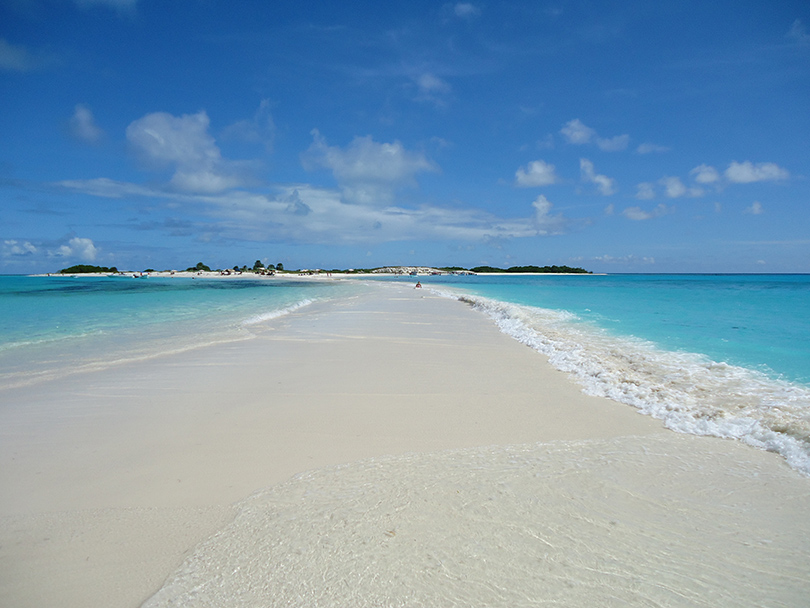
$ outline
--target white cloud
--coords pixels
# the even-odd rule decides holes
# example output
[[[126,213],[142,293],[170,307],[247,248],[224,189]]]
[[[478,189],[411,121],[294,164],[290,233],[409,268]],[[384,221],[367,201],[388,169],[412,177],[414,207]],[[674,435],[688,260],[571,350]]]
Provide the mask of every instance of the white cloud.
[[[537,187],[550,185],[559,181],[555,171],[555,166],[547,163],[542,160],[536,160],[529,163],[525,169],[521,167],[516,171],[515,178],[515,185],[522,187]]]
[[[615,212],[615,206],[611,203],[604,208],[604,214],[607,215],[613,215]]]
[[[747,207],[743,212],[747,214],[757,215],[762,214],[764,211],[762,204],[758,201],[754,201],[751,206]]]
[[[436,76],[430,73],[423,73],[414,78],[418,88],[417,100],[432,102],[443,106],[446,102],[446,97],[451,93],[452,89],[450,84]]]
[[[103,132],[98,126],[90,109],[85,104],[79,104],[75,106],[74,113],[70,121],[71,131],[75,137],[89,143],[96,143],[102,138]]]
[[[254,193],[244,190],[232,190],[220,193],[183,193],[106,180],[64,182],[58,184],[72,190],[107,197],[147,196],[169,200],[173,208],[193,207],[193,214],[201,213],[208,218],[187,225],[188,232],[196,232],[199,239],[212,237],[262,242],[283,239],[299,243],[336,244],[366,244],[397,241],[412,241],[428,239],[470,242],[490,242],[507,239],[535,237],[562,233],[569,221],[560,214],[553,214],[551,203],[540,197],[532,206],[532,213],[518,218],[501,218],[484,211],[471,208],[447,208],[424,205],[414,209],[392,205],[362,205],[347,202],[345,191],[315,187],[305,184],[279,186],[275,195]],[[162,224],[149,229],[165,229]]]
[[[196,114],[177,117],[161,112],[150,114],[131,123],[126,130],[127,140],[147,163],[157,166],[168,166],[176,169],[170,184],[178,190],[188,192],[215,193],[243,185],[245,180],[237,175],[234,165],[223,159],[213,137],[208,133],[209,119],[205,111]]]
[[[686,194],[686,188],[678,177],[665,177],[658,181],[664,187],[666,195],[670,198],[677,198]]]
[[[639,154],[662,153],[667,152],[671,149],[668,147],[662,146],[650,143],[644,143],[637,146],[636,152]]]
[[[468,3],[457,3],[454,7],[454,11],[457,16],[463,18],[470,18],[479,16],[481,12],[480,8],[477,7],[472,4]]]
[[[573,119],[567,123],[560,131],[569,143],[578,145],[590,143],[596,135],[596,132],[582,123],[579,119]]]
[[[565,227],[566,221],[561,212],[552,216],[551,211],[553,205],[544,195],[540,195],[532,204],[535,210],[535,221],[539,235],[562,234]]]
[[[626,208],[623,212],[624,216],[631,220],[638,221],[642,221],[651,219],[665,215],[671,212],[670,208],[663,204],[660,204],[650,211],[646,211],[637,206]]]
[[[658,181],[664,187],[666,196],[670,198],[678,198],[684,196],[696,197],[704,195],[704,191],[698,187],[691,187],[687,188],[680,179],[681,178],[667,176]]]
[[[398,140],[391,143],[375,143],[371,136],[357,137],[344,149],[336,146],[329,146],[317,130],[313,130],[313,142],[304,158],[305,164],[320,166],[330,169],[341,187],[347,200],[356,203],[371,205],[388,204],[393,201],[395,189],[402,186],[415,185],[415,177],[419,172],[436,171],[437,167],[422,154],[407,151]]]
[[[613,195],[616,191],[615,180],[604,175],[596,174],[594,169],[594,165],[589,159],[580,158],[581,178],[583,181],[596,184],[599,191],[602,195]]]
[[[754,164],[749,161],[739,163],[735,161],[729,165],[724,174],[727,180],[733,183],[749,183],[763,181],[783,180],[789,177],[788,171],[780,167],[774,163],[762,163]]]
[[[701,164],[690,171],[690,174],[697,183],[704,184],[710,184],[718,182],[720,179],[720,173],[713,167],[705,164]]]
[[[94,244],[92,240],[88,238],[73,237],[65,244],[53,251],[49,252],[51,256],[69,258],[87,262],[94,262],[100,250]]]
[[[38,251],[37,247],[28,241],[21,242],[13,239],[4,241],[2,253],[3,257],[19,257],[35,255]]]
[[[642,200],[651,200],[655,198],[655,193],[654,184],[648,182],[645,182],[637,184],[637,192],[635,198]]]
[[[598,136],[595,130],[587,126],[578,119],[573,119],[564,125],[560,131],[569,143],[577,145],[583,145],[595,142],[600,149],[604,151],[619,151],[627,148],[630,138],[628,134],[620,135],[610,138],[603,138]]]
[[[597,138],[597,144],[600,149],[604,151],[620,151],[626,149],[629,143],[629,135],[625,134],[608,139]]]

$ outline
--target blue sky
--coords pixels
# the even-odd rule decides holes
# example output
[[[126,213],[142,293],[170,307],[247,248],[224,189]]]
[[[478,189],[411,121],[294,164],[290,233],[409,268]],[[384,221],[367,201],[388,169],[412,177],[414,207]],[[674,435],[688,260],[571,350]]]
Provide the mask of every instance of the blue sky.
[[[388,265],[480,265],[569,264],[600,272],[810,272],[810,6],[807,2],[681,1],[352,2],[173,0],[0,0],[0,273],[45,272],[82,262],[129,269],[188,267],[202,261],[213,267],[281,262],[288,268],[343,268]]]

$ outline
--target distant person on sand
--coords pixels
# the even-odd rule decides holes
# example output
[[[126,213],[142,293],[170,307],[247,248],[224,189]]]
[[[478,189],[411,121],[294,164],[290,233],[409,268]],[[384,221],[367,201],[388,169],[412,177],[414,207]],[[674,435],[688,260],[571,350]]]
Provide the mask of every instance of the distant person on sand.
[[[417,284],[415,285],[415,289],[418,289],[422,287],[421,284],[421,282],[417,281]]]

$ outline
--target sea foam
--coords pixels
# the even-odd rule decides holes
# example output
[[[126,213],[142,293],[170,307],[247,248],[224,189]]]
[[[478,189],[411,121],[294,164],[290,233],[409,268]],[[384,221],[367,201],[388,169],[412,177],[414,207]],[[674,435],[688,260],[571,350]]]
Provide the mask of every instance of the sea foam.
[[[304,299],[286,307],[261,313],[250,317],[241,322],[243,326],[248,326],[253,325],[278,318],[296,311],[312,304],[316,301],[312,299]]]
[[[478,296],[437,291],[441,295],[463,301],[490,317],[503,332],[547,356],[554,367],[571,375],[589,395],[605,397],[636,407],[643,413],[661,419],[668,428],[679,432],[735,439],[752,446],[781,454],[790,466],[810,477],[810,390],[804,386],[770,377],[759,371],[712,360],[700,354],[664,350],[645,340],[614,335],[567,312],[513,304]]]

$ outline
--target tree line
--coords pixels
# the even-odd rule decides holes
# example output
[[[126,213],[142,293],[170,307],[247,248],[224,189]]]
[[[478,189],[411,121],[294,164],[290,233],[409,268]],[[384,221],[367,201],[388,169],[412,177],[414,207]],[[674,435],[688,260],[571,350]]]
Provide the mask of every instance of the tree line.
[[[477,273],[543,273],[566,274],[590,274],[591,272],[582,268],[563,265],[549,265],[543,266],[529,265],[527,266],[515,266],[504,269],[490,266],[479,266],[468,269],[456,266],[440,268],[446,271],[467,271]],[[119,273],[116,267],[111,267],[88,265],[81,264],[60,270],[60,274],[114,273]],[[282,263],[264,265],[260,260],[256,260],[251,269],[246,265],[241,266],[235,265],[232,270],[236,272],[246,272],[285,271]],[[213,271],[210,267],[202,262],[198,262],[195,266],[188,267],[186,271],[190,272]],[[370,272],[370,269],[359,269],[354,272]],[[150,267],[143,272],[155,272]],[[337,268],[332,272],[341,272]]]
[[[566,274],[590,274],[591,272],[579,267],[571,267],[564,265],[560,266],[556,265],[546,266],[541,266],[530,265],[528,266],[515,266],[504,269],[488,266],[480,266],[469,269],[471,272],[482,273],[543,273]]]

